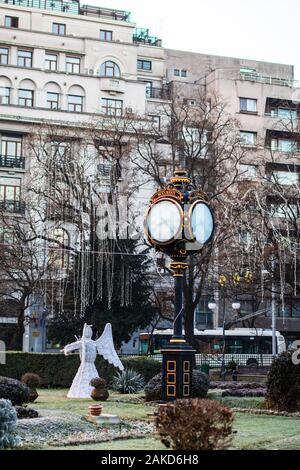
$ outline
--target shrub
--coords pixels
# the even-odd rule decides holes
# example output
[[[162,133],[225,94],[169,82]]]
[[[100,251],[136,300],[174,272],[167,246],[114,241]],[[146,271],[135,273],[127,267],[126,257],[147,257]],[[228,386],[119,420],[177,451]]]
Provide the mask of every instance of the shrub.
[[[34,389],[35,389],[40,386],[41,380],[39,375],[34,373],[24,373],[21,378],[21,382],[27,385],[29,388]]]
[[[17,418],[20,419],[29,419],[38,418],[39,416],[39,415],[37,411],[31,408],[26,407],[16,406],[15,409],[17,413]]]
[[[29,399],[29,393],[30,393],[29,389],[26,385],[21,382],[17,380],[5,377],[0,377],[0,399],[6,399],[11,401],[13,405],[21,405],[24,403],[28,403]]]
[[[195,398],[205,398],[209,389],[209,380],[208,376],[204,373],[198,370],[193,370],[193,379],[192,396]],[[146,401],[160,401],[162,396],[162,373],[159,373],[150,380],[145,387]]]
[[[267,379],[267,387],[266,404],[269,409],[273,409],[277,411],[282,411],[295,412],[300,410],[300,364],[297,365],[293,363],[292,358],[293,351],[286,351],[273,360]]]
[[[245,388],[243,389],[232,389],[224,390],[222,393],[222,397],[265,397],[266,395],[266,389],[264,388],[250,389]]]
[[[150,380],[146,385],[144,389],[146,398],[146,401],[157,401],[161,400],[162,396],[162,373],[159,373],[151,379]]]
[[[15,429],[17,418],[17,413],[9,400],[0,399],[0,449],[10,448],[15,447],[20,443],[20,439],[15,435]]]
[[[66,388],[70,387],[79,367],[80,363],[79,354],[71,354],[66,357],[62,354],[54,353],[36,353],[14,352],[6,352],[6,364],[1,366],[1,374],[6,377],[11,377],[19,380],[24,373],[30,371],[39,375],[41,379],[41,387],[62,387]],[[161,365],[158,361],[145,357],[130,357],[121,360],[125,368],[131,368],[140,373],[144,378],[146,382],[161,370]],[[96,367],[100,376],[105,378],[108,384],[112,383],[116,370],[114,367],[101,357],[97,355],[96,363]]]
[[[200,399],[185,400],[177,400],[159,409],[156,422],[157,431],[163,444],[168,448],[175,450],[214,450],[227,448],[231,442],[233,418],[232,411],[213,400]]]
[[[106,382],[103,378],[97,377],[95,378],[94,378],[90,381],[90,385],[95,388],[102,388],[106,387]]]
[[[106,401],[109,397],[109,393],[106,387],[106,381],[102,378],[98,377],[91,379],[90,384],[93,388],[94,387],[91,392],[91,398],[96,401]]]
[[[210,388],[213,389],[227,390],[228,389],[232,390],[253,389],[260,389],[265,388],[264,384],[263,384],[256,382],[240,382],[228,381],[224,382],[216,381],[210,383]]]
[[[237,368],[237,363],[233,360],[232,360],[227,364],[226,369],[228,371],[235,371]]]
[[[162,366],[160,362],[145,356],[138,357],[129,357],[121,360],[125,368],[132,369],[139,373],[144,379],[145,383],[146,383],[157,374],[161,371]]]
[[[132,369],[125,369],[124,371],[118,372],[114,379],[113,384],[113,388],[118,391],[125,394],[130,394],[137,393],[143,389],[144,385],[144,380],[142,376],[138,373]]]
[[[205,398],[209,389],[210,383],[208,375],[203,372],[196,370],[193,371],[192,393],[192,397],[195,398]]]

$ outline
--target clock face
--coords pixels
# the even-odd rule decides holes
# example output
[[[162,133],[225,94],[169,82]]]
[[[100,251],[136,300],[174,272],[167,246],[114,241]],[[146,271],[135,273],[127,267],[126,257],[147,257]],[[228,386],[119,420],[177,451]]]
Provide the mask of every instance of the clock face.
[[[175,202],[170,201],[166,200],[162,200],[152,206],[148,214],[147,221],[146,220],[148,232],[151,238],[155,241],[159,243],[167,243],[173,241],[181,233],[182,221],[182,211],[179,205]]]
[[[212,213],[209,207],[205,203],[199,202],[194,205],[191,214],[191,226],[193,234],[197,243],[203,245],[211,238],[214,228],[214,222]]]

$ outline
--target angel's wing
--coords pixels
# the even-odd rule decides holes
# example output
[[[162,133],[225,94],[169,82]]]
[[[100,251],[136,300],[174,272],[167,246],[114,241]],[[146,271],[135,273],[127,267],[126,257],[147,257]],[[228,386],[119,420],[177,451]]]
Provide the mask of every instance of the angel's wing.
[[[109,322],[105,327],[104,331],[99,339],[95,341],[97,348],[98,353],[104,357],[108,362],[116,367],[118,367],[121,371],[125,369],[119,358],[115,350],[113,341],[112,332],[112,327]]]

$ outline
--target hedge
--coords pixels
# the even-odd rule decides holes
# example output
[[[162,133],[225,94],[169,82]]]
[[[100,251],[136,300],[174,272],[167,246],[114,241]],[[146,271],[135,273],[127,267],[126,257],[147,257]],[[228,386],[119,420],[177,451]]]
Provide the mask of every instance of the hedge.
[[[11,352],[6,352],[6,365],[0,365],[0,376],[11,377],[19,380],[24,373],[29,372],[38,374],[41,378],[41,387],[70,387],[71,384],[80,364],[79,354],[73,354],[65,357],[63,354]],[[155,360],[144,357],[131,357],[121,359],[125,368],[132,368],[141,374],[144,378],[146,382],[161,370],[161,364]],[[105,360],[98,355],[96,362],[96,366],[100,376],[104,378],[110,383],[117,370]]]

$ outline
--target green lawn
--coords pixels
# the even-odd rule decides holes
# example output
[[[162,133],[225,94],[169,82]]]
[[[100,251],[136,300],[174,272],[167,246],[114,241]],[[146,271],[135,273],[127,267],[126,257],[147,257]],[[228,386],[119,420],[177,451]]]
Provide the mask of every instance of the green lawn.
[[[39,390],[39,399],[33,404],[33,408],[40,412],[42,416],[49,413],[57,415],[61,412],[69,412],[81,416],[88,413],[88,406],[96,403],[89,399],[66,399],[67,390],[62,389],[60,390]],[[118,415],[122,419],[147,419],[147,414],[153,412],[154,408],[150,406],[144,406],[144,404],[139,404],[142,394],[132,395],[121,395],[115,392],[110,391],[110,396],[108,401],[102,403],[104,408],[103,412],[105,413]]]
[[[232,449],[300,449],[300,419],[261,415],[253,415],[245,413],[236,413],[234,428],[235,432]],[[90,400],[71,400],[66,398],[67,390],[41,390],[38,400],[32,406],[40,412],[41,416],[62,417],[70,421],[74,420],[74,427],[87,410]],[[108,442],[81,444],[77,446],[73,445],[65,447],[61,445],[48,446],[47,442],[37,448],[57,449],[90,450],[161,450],[165,448],[154,435],[148,434],[141,438],[122,439]],[[141,395],[126,396],[111,392],[109,400],[104,403],[104,412],[116,414],[122,419],[134,421],[135,420],[147,422],[148,414],[153,412],[156,407],[145,405],[141,400]],[[219,398],[224,404],[231,407],[256,408],[261,406],[263,399],[259,398],[231,398]],[[89,429],[94,428],[89,423]]]

